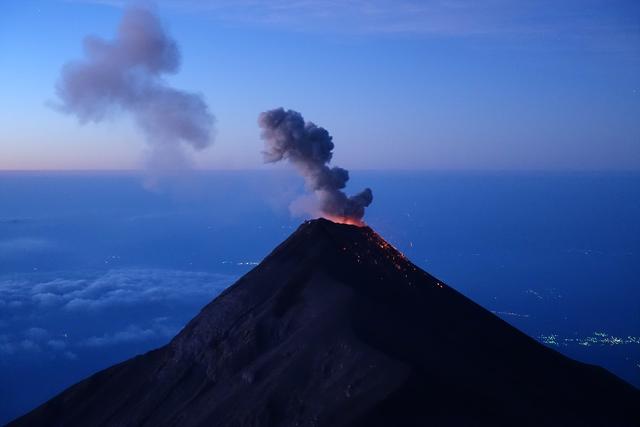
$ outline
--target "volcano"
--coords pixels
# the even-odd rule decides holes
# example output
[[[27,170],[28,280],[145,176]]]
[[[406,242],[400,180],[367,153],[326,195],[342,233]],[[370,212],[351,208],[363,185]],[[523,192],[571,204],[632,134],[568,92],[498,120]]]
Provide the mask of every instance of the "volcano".
[[[306,222],[257,266],[202,309],[169,344],[114,366],[85,379],[9,425],[14,426],[590,426],[640,426],[640,391],[603,369],[574,361],[540,344],[410,262],[371,229],[319,219]]]

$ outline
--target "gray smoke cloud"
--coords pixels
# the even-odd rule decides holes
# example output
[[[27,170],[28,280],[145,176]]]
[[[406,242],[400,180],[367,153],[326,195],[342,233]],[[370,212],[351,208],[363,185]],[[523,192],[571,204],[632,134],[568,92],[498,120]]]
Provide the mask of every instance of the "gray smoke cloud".
[[[106,40],[93,36],[87,36],[84,40],[85,58],[81,61],[67,63],[63,68],[56,92],[62,102],[60,109],[65,112],[76,115],[81,123],[99,122],[115,112],[123,111],[131,114],[137,124],[145,134],[150,147],[150,167],[162,169],[180,169],[189,163],[184,147],[189,146],[195,150],[201,150],[211,145],[214,119],[201,95],[182,91],[169,86],[162,79],[162,75],[177,73],[180,63],[180,54],[177,44],[165,31],[157,16],[149,10],[140,8],[130,8],[125,11],[114,39]]]
[[[304,177],[308,188],[314,191],[319,203],[320,213],[335,219],[351,220],[355,222],[360,222],[364,215],[366,207],[370,205],[373,199],[372,191],[368,188],[353,196],[349,197],[342,191],[349,179],[349,172],[342,168],[329,166],[333,154],[334,144],[331,136],[327,130],[310,122],[306,122],[299,112],[278,108],[260,114],[258,121],[265,144],[264,158],[266,162],[273,163],[286,159],[290,161]]]

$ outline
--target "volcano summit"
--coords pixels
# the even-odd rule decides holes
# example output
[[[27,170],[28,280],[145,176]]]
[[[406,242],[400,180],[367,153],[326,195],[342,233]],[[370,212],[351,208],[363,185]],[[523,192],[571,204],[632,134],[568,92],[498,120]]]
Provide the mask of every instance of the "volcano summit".
[[[579,363],[545,347],[411,263],[369,228],[317,220],[306,222],[257,266],[205,307],[168,345],[99,372],[79,383],[9,425],[14,426],[503,426],[640,426],[640,391],[601,368]]]

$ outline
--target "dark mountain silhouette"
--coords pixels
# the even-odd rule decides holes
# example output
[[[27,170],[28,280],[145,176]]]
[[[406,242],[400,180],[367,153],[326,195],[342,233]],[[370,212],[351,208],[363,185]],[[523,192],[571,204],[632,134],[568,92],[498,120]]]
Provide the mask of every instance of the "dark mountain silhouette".
[[[73,386],[13,423],[9,426],[453,426],[640,426],[640,391],[601,368],[577,362],[543,346],[411,263],[367,226],[361,228],[320,219],[305,223],[253,270],[206,306],[168,345],[106,369]]]

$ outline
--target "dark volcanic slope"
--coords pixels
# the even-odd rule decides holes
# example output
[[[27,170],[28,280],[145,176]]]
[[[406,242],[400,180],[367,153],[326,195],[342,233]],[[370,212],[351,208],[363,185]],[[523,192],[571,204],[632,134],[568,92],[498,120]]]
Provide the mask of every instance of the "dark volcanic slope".
[[[306,222],[258,266],[203,309],[169,345],[111,367],[79,383],[15,422],[11,426],[295,426],[477,426],[639,426],[640,392],[603,369],[573,361],[541,345],[412,264],[369,229],[337,224],[324,220]]]

